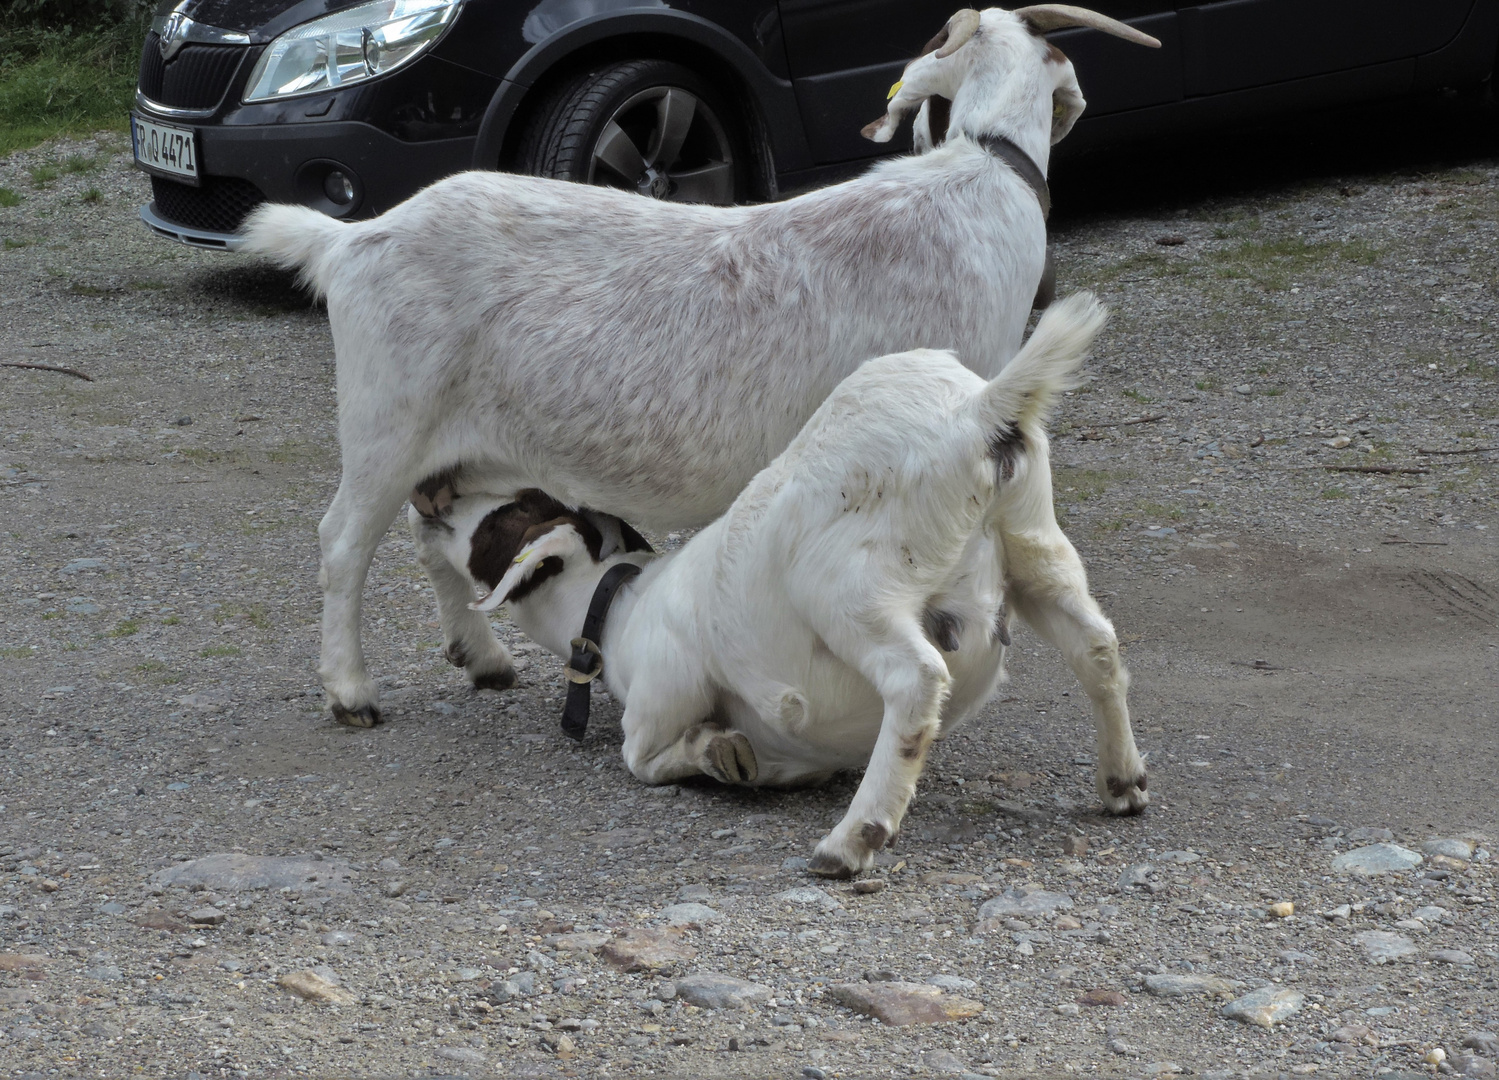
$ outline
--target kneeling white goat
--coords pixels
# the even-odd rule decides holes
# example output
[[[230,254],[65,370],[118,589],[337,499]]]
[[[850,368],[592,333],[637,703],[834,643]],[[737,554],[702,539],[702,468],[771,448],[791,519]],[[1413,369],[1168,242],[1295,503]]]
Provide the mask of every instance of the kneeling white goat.
[[[577,663],[574,639],[602,584],[621,589],[598,636],[607,686],[624,703],[625,759],[633,774],[651,784],[705,773],[727,783],[789,784],[868,764],[863,780],[842,822],[816,847],[812,871],[837,878],[860,872],[898,831],[932,738],[977,711],[1002,680],[1009,608],[1063,650],[1093,701],[1098,728],[1098,793],[1114,813],[1139,811],[1147,803],[1145,767],[1132,739],[1115,632],[1087,591],[1083,567],[1053,516],[1045,415],[1107,317],[1093,296],[1083,293],[1049,309],[1028,343],[996,379],[987,383],[946,352],[919,350],[873,359],[842,381],[783,453],[749,483],[727,513],[672,554],[624,552],[600,558],[607,542],[589,519],[536,491],[512,501],[466,494],[441,514],[413,515],[413,523],[453,564],[490,589],[481,610],[509,602],[514,621],[536,641]],[[624,562],[642,567],[633,582],[610,570]]]

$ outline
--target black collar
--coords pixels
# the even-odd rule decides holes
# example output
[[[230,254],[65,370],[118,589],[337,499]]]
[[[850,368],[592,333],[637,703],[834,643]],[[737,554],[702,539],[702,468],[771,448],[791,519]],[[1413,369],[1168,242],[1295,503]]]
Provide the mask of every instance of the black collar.
[[[1044,220],[1049,219],[1051,199],[1045,175],[1032,158],[1014,142],[1006,137],[990,134],[977,137],[976,141],[984,150],[1008,164],[1032,189],[1039,203]]]
[[[572,654],[564,672],[569,682],[561,723],[562,732],[581,743],[587,729],[591,696],[590,683],[603,672],[603,659],[599,644],[605,619],[616,593],[626,580],[640,573],[642,567],[625,561],[610,568],[601,578],[592,597],[580,637],[571,640]]]

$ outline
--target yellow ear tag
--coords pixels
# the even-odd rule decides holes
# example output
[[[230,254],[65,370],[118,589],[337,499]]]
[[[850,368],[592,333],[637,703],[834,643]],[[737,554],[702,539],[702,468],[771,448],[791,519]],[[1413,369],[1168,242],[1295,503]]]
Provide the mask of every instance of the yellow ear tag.
[[[1062,118],[1065,112],[1065,107],[1059,102],[1054,103],[1053,118],[1054,120],[1058,120]]]
[[[899,92],[903,86],[903,79],[893,84],[887,95],[887,101],[892,100]]]

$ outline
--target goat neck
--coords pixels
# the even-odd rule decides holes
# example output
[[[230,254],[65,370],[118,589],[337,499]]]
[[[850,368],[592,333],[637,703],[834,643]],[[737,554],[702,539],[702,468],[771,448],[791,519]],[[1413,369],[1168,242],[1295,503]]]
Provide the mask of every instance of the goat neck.
[[[601,579],[610,568],[625,561],[651,566],[638,555],[632,557],[616,556],[597,562],[581,553],[565,560],[563,570],[521,600],[510,604],[510,617],[528,637],[564,660],[571,656],[571,641],[578,636],[586,618],[590,604]],[[623,586],[615,597],[604,625],[603,640],[597,642],[607,659],[607,641],[616,628],[624,624],[637,599],[636,591],[640,578]]]
[[[949,143],[959,134],[974,142],[985,135],[1008,138],[1032,159],[1045,175],[1049,169],[1049,153],[1052,142],[1053,88],[1051,79],[1034,58],[1017,58],[1010,68],[993,62],[976,66],[963,83],[952,103],[948,131]],[[1030,43],[1018,42],[1023,48]]]

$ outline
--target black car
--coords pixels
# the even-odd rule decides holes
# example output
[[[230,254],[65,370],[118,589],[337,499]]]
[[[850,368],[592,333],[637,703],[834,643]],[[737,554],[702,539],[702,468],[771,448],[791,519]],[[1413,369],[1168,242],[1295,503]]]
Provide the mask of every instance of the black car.
[[[719,203],[776,198],[780,193],[850,173],[871,157],[905,148],[863,141],[859,128],[882,112],[887,88],[925,40],[953,13],[955,0],[371,0],[163,0],[144,45],[132,132],[137,161],[152,174],[153,201],[140,215],[154,231],[189,244],[234,249],[243,217],[261,201],[299,202],[347,219],[376,215],[444,175],[469,168],[498,168],[632,189],[658,198]],[[1070,29],[1053,37],[1075,64],[1089,108],[1065,146],[1070,151],[1259,115],[1480,83],[1490,75],[1499,42],[1499,0],[1234,0],[1189,4],[1158,0],[1095,0],[1094,7],[1161,39],[1161,50],[1141,50],[1093,31]]]

